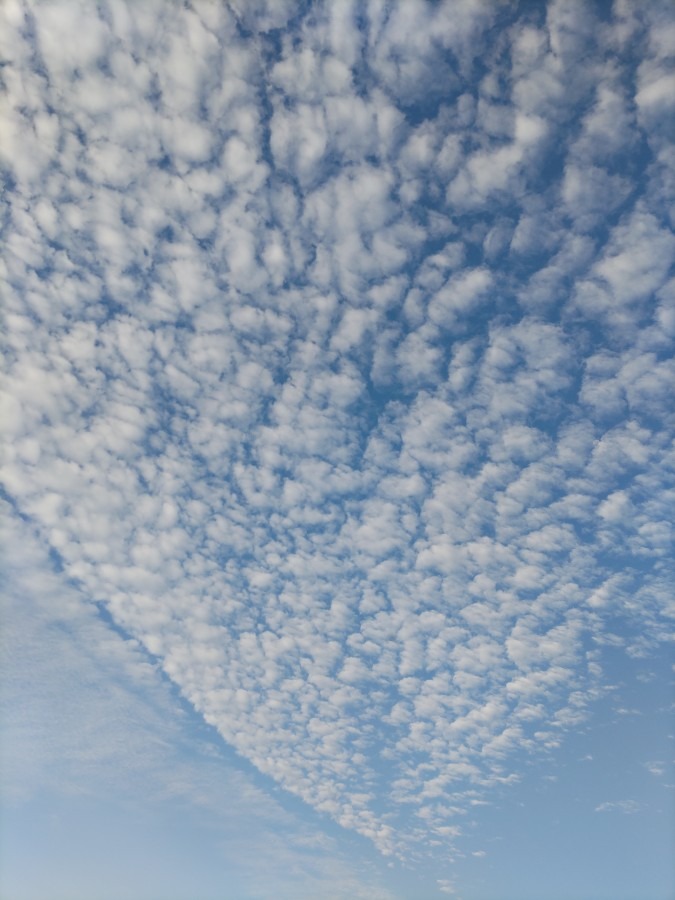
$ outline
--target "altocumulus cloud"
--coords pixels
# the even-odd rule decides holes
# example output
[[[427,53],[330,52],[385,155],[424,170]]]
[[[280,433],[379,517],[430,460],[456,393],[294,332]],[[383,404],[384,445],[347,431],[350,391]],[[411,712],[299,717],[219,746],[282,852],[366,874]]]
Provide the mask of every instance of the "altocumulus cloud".
[[[519,760],[555,749],[589,714],[605,687],[603,648],[608,642],[642,656],[672,637],[675,279],[674,197],[672,11],[667,3],[596,5],[555,0],[547,4],[364,2],[144,3],[4,0],[0,33],[6,98],[0,154],[5,188],[2,219],[7,371],[1,406],[9,446],[0,474],[5,497],[59,562],[72,585],[98,605],[241,756],[318,811],[373,841],[381,853],[411,860],[459,838],[465,813],[493,787],[519,779]]]

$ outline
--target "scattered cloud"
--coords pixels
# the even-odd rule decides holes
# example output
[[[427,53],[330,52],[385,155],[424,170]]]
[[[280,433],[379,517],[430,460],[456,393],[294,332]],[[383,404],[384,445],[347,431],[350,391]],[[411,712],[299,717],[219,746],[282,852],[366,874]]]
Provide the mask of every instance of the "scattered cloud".
[[[483,2],[301,5],[286,3],[8,2],[0,12],[6,93],[0,161],[7,187],[2,221],[6,375],[0,401],[8,447],[0,482],[14,513],[60,565],[77,629],[93,658],[108,632],[126,637],[96,663],[102,682],[129,667],[150,685],[163,672],[194,711],[246,761],[318,812],[369,839],[385,855],[416,861],[438,840],[448,850],[462,835],[462,814],[492,789],[519,780],[517,760],[555,750],[587,718],[604,687],[603,652],[619,631],[630,655],[648,654],[673,631],[673,377],[673,155],[664,124],[672,92],[666,8],[654,2],[638,14],[618,2],[610,13],[555,0],[539,11]],[[62,689],[56,682],[43,697],[46,719]],[[596,811],[634,811],[629,800],[597,806]]]
[[[39,804],[47,797],[71,798],[104,808],[110,817],[121,810],[130,830],[140,822],[189,823],[194,830],[217,837],[220,870],[227,868],[231,878],[241,878],[250,897],[278,896],[285,897],[377,898],[387,900],[394,897],[373,872],[349,859],[334,838],[318,833],[215,746],[206,728],[196,729],[189,722],[186,709],[136,642],[101,622],[95,607],[58,573],[26,524],[3,503],[2,545],[4,549],[2,612],[2,685],[0,689],[0,715],[3,725],[0,788],[3,798],[3,888],[35,889],[34,873],[21,872],[18,860],[10,859],[7,838],[20,820],[18,812],[26,803]],[[52,874],[51,891],[77,890],[74,873],[61,871]],[[74,817],[56,806],[71,829]],[[265,870],[260,870],[259,859],[265,855]]]

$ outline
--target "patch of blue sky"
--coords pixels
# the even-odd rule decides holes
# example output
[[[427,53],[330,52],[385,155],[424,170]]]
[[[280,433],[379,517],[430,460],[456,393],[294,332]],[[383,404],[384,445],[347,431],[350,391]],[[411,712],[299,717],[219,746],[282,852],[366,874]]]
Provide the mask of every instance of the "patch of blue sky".
[[[617,645],[606,656],[609,676],[615,684],[594,702],[592,717],[566,736],[564,760],[554,762],[557,752],[524,760],[517,789],[502,790],[491,806],[478,806],[473,812],[473,836],[479,834],[486,840],[477,864],[470,849],[456,865],[465,872],[467,895],[477,898],[535,898],[546,884],[545,897],[590,896],[599,898],[668,897],[672,889],[673,866],[670,850],[673,821],[673,804],[658,775],[665,772],[664,760],[672,756],[673,734],[668,710],[672,709],[673,674],[669,660],[661,656],[627,660]],[[531,861],[524,871],[517,861],[525,854]]]

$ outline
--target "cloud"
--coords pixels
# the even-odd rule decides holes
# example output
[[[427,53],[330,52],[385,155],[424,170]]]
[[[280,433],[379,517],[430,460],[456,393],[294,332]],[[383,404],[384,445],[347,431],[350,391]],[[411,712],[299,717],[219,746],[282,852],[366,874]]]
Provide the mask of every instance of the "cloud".
[[[146,823],[154,818],[179,828],[179,822],[217,835],[222,848],[213,864],[245,882],[248,897],[266,896],[272,888],[278,896],[389,897],[393,895],[371,873],[356,870],[333,838],[318,835],[222,753],[207,730],[201,728],[198,738],[185,720],[187,713],[137,642],[110,628],[98,616],[95,608],[56,571],[26,524],[3,503],[4,574],[1,715],[3,725],[1,790],[4,804],[4,825],[8,851],[11,829],[21,827],[20,811],[27,803],[38,804],[46,795],[52,798],[53,816],[63,816],[74,833],[76,812],[67,805],[81,797],[113,822],[122,809],[129,828],[135,828],[135,809],[142,808]],[[40,891],[46,888],[39,873],[28,873],[4,854],[2,884]],[[49,890],[77,889],[72,873],[53,873]],[[159,874],[151,871],[137,887],[162,884]],[[91,820],[92,851],[98,853],[96,822]],[[144,853],[154,853],[146,837],[139,837]],[[260,873],[258,861],[264,851],[267,871]],[[122,840],[118,849],[122,859],[128,851]],[[42,838],[39,830],[33,837],[39,847]]]
[[[61,566],[74,596],[93,604],[76,629],[97,629],[96,609],[129,638],[138,667],[155,666],[238,755],[311,807],[370,840],[386,855],[412,860],[436,839],[452,846],[462,835],[456,819],[483,792],[517,781],[524,758],[554,749],[588,716],[603,684],[602,652],[588,647],[616,615],[635,639],[626,652],[642,652],[664,638],[672,612],[668,471],[672,463],[672,267],[675,243],[660,199],[669,159],[654,110],[665,104],[665,52],[656,21],[614,14],[600,27],[593,10],[555,1],[538,16],[477,3],[297,9],[288,3],[131,7],[115,0],[58,14],[63,4],[7,4],[7,242],[7,377],[2,409],[11,443],[0,473],[3,490]],[[650,49],[643,63],[620,50],[632,28]],[[627,166],[624,147],[640,144],[650,154]],[[99,663],[107,679],[119,663]]]
[[[639,812],[639,804],[632,800],[623,800],[619,801],[608,801],[598,805],[595,809],[596,812],[608,812],[617,811],[626,814],[633,814]]]

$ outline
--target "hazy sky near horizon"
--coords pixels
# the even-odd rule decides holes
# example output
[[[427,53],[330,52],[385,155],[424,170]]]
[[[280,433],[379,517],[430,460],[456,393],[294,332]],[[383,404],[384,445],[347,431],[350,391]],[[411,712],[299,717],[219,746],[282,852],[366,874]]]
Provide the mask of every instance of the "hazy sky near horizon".
[[[1,387],[3,548],[2,826],[0,888],[15,900],[358,898],[378,900],[666,900],[674,889],[673,720],[675,389],[675,10],[670,2],[335,0],[331,2],[7,0],[0,6],[3,337],[6,376]]]

